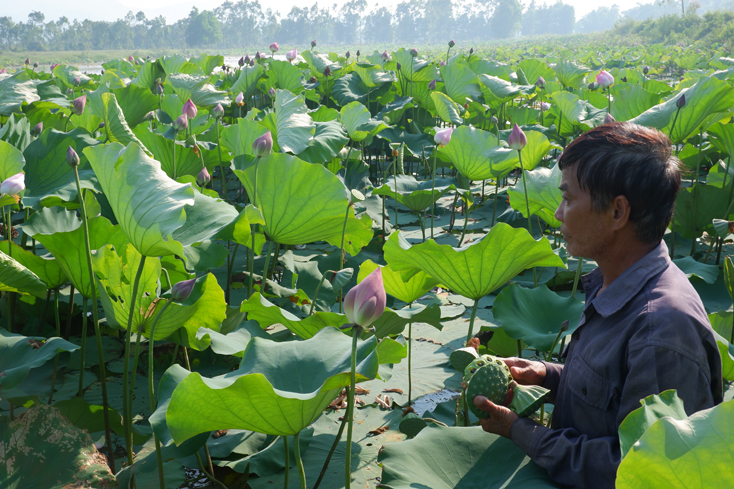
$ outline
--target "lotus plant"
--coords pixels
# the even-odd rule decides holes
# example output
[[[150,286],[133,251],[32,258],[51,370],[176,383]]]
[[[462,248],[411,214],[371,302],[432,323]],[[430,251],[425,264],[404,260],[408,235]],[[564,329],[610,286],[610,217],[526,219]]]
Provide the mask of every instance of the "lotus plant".
[[[436,81],[435,79],[430,82],[429,82],[428,86],[428,90],[430,90],[431,91],[436,89]]]
[[[446,58],[446,63],[448,63],[450,53],[451,49],[455,46],[455,42],[453,39],[448,42],[448,48]]]
[[[19,194],[25,190],[25,176],[22,172],[14,175],[10,177],[3,181],[0,185],[0,195],[7,195],[14,196]]]
[[[211,179],[211,176],[207,170],[205,166],[198,174],[196,179],[197,183],[201,188],[203,194],[203,188],[210,183]]]
[[[269,47],[270,51],[274,54],[279,50],[279,46],[277,42],[273,42]],[[259,55],[259,52],[258,53]]]
[[[38,137],[43,131],[43,121],[42,121],[37,124],[31,129],[31,135]]]
[[[261,158],[269,156],[273,147],[273,141],[271,132],[267,131],[266,133],[259,137],[253,142],[252,147],[253,154],[256,156],[255,163],[255,171],[253,189],[253,194],[251,200],[251,204],[257,207],[258,168]],[[248,250],[248,270],[250,270],[248,282],[248,296],[253,289],[253,280],[254,260],[255,238],[255,232],[252,232],[252,248]],[[267,266],[263,269],[267,271]]]
[[[546,110],[543,105],[544,104],[543,99],[543,91],[545,87],[546,83],[545,79],[541,76],[539,76],[535,84],[540,90],[540,99],[541,105],[540,120],[540,124],[543,125],[544,123],[544,111]]]
[[[608,107],[609,112],[611,108],[611,94],[608,89],[610,87],[614,84],[614,77],[609,73],[603,70],[598,74],[596,76],[596,83],[604,89],[607,90]]]
[[[177,135],[180,132],[186,132],[189,126],[188,121],[187,115],[183,114],[177,118],[173,121],[172,126]],[[175,181],[177,178],[176,151],[176,140],[174,136],[173,147],[173,152],[172,156],[173,164],[173,170],[172,177]]]
[[[292,63],[297,57],[297,49],[295,48],[286,53],[286,60],[287,60]]]
[[[436,132],[434,136],[434,140],[439,146],[444,147],[450,143],[453,130],[453,128],[447,128]],[[436,148],[434,156],[432,171],[432,189],[431,198],[433,198],[435,187],[435,178],[437,159],[438,148]],[[434,239],[434,225],[435,201],[431,210],[431,239]],[[435,79],[433,82],[435,88]]]
[[[70,108],[71,113],[74,115],[80,116],[84,111],[86,104],[86,95],[83,95],[73,100],[72,105]],[[65,125],[65,132],[66,132],[70,118],[68,118]]]
[[[198,110],[196,106],[189,97],[182,109],[182,115],[186,115],[189,120],[193,120],[198,114]]]

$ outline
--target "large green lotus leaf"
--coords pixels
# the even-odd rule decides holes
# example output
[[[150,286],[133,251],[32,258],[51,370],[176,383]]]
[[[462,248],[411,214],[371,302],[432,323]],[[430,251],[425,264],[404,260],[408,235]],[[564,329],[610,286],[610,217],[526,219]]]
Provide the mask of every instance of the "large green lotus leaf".
[[[396,82],[397,80],[396,76],[391,72],[384,71],[381,66],[368,64],[359,63],[354,65],[354,71],[365,85],[371,89],[383,84]]]
[[[552,169],[544,168],[538,168],[532,171],[526,171],[525,176],[527,183],[528,199],[531,214],[539,216],[552,227],[558,228],[562,224],[553,216],[561,201],[561,192],[559,188],[561,176],[561,172],[556,164]],[[527,218],[527,207],[525,199],[525,185],[521,177],[515,186],[509,188],[508,193],[511,207]]]
[[[4,481],[3,488],[10,489],[36,488],[59,489],[74,487],[92,487],[104,489],[117,487],[115,477],[110,471],[104,456],[98,452],[88,433],[76,427],[59,413],[56,408],[42,404],[38,404],[12,422],[9,417],[0,417],[0,458],[7,463],[0,464],[0,480]],[[39,470],[39,460],[43,460],[43,470]]]
[[[0,291],[32,295],[39,297],[45,297],[46,291],[46,285],[37,275],[13,258],[0,251]]]
[[[282,151],[296,154],[300,153],[308,147],[309,143],[315,132],[315,125],[308,113],[308,109],[303,98],[296,95],[286,90],[277,90],[274,105],[276,133],[272,135],[277,138],[278,144]]]
[[[189,62],[186,58],[180,55],[176,55],[172,56],[164,56],[158,59],[166,74],[182,73],[194,75],[200,75],[204,73],[201,68],[194,64]]]
[[[95,405],[91,405],[81,397],[74,397],[74,398],[54,403],[54,407],[67,419],[77,427],[91,433],[102,432],[105,428],[103,406]],[[120,436],[124,436],[124,429],[122,423],[122,417],[115,409],[108,409],[111,429]]]
[[[340,247],[349,198],[349,192],[340,179],[323,166],[311,164],[286,154],[273,153],[259,162],[257,207],[261,210],[265,223],[265,232],[274,241],[283,245],[303,244],[322,240]],[[370,241],[373,235],[368,216],[357,220],[351,210],[347,217],[345,248],[353,257]],[[244,184],[249,196],[254,194],[255,164],[249,163],[233,170]]]
[[[686,239],[694,239],[700,237],[705,230],[710,234],[715,233],[712,223],[713,219],[733,220],[734,212],[728,216],[722,216],[729,205],[729,190],[709,185],[698,185],[693,188],[684,188],[679,192],[676,200],[674,217],[675,223],[675,231]]]
[[[386,104],[375,117],[375,119],[383,121],[387,124],[397,124],[407,109],[414,107],[417,105],[415,101],[417,97],[409,97],[400,97],[396,98],[391,102]],[[428,99],[428,92],[426,87],[426,97],[423,99]],[[431,107],[427,109],[435,111],[435,106]]]
[[[499,147],[495,135],[487,131],[470,126],[460,126],[453,131],[449,144],[440,149],[440,153],[448,158],[460,173],[470,180],[477,181],[493,178],[491,156],[499,151],[505,150],[506,154],[517,153],[515,151]]]
[[[368,259],[361,264],[358,276],[358,282],[360,282],[377,268],[381,268],[381,271],[386,293],[406,303],[414,302],[440,283],[424,272],[418,272],[408,280],[404,280],[399,272],[393,271],[389,264],[382,266],[375,263]]]
[[[448,96],[455,102],[463,105],[467,98],[477,101],[482,96],[482,92],[478,82],[477,75],[464,65],[457,63],[453,63],[442,66],[440,69],[441,78],[444,82],[444,87]]]
[[[684,141],[697,132],[699,128],[712,114],[727,111],[734,105],[734,88],[726,82],[712,77],[702,77],[692,86],[684,89],[664,102],[653,107],[630,121],[642,125],[656,128],[669,135],[677,109],[676,103],[684,93],[686,97],[686,106],[681,109],[671,136],[672,141],[679,143]]]
[[[304,76],[301,70],[287,61],[275,60],[269,60],[268,65],[266,89],[272,88],[290,91],[292,94],[298,94],[304,90],[302,83]]]
[[[29,118],[32,114],[24,117],[14,113],[10,115],[7,120],[0,129],[0,139],[9,143],[13,146],[22,151],[33,141],[30,133],[31,125]],[[52,116],[49,109],[42,111],[43,117],[45,127],[50,129],[53,125],[50,119],[53,117],[60,121],[60,116]]]
[[[149,90],[130,84],[124,88],[116,89],[111,91],[115,96],[119,105],[123,112],[126,121],[130,127],[134,127],[142,122],[147,113],[158,108],[158,97]]]
[[[546,82],[553,81],[556,76],[554,70],[552,69],[540,59],[529,58],[523,60],[518,63],[519,68],[524,72],[529,83],[535,83],[538,79],[538,77],[543,77]]]
[[[527,143],[526,147],[522,150],[522,167],[526,170],[533,170],[545,157],[552,148],[552,145],[545,134],[534,130],[530,130],[526,132]],[[492,160],[493,165],[493,169],[506,167],[512,159],[508,158],[501,160],[501,164],[498,160]]]
[[[268,130],[257,122],[241,118],[237,120],[237,124],[228,126],[221,131],[221,142],[222,150],[231,153],[232,157],[244,154],[255,156],[252,147],[254,141],[258,138],[266,133]]]
[[[258,64],[251,66],[247,65],[241,68],[239,77],[235,83],[231,86],[231,93],[236,97],[241,91],[246,100],[252,95],[257,87],[257,83],[265,74],[265,70],[262,65]]]
[[[640,401],[641,407],[633,411],[624,419],[619,428],[619,433],[622,458],[624,458],[632,447],[637,442],[647,429],[660,419],[667,416],[677,420],[683,420],[687,418],[683,402],[677,395],[676,390],[667,390],[658,395],[652,395],[645,398]]]
[[[338,157],[340,151],[350,141],[344,132],[342,125],[339,121],[334,120],[325,122],[315,122],[315,132],[306,149],[299,154],[299,158],[312,163],[322,164],[326,162],[330,162]]]
[[[446,95],[441,92],[433,91],[430,96],[435,105],[438,116],[445,122],[459,125],[463,124],[463,120],[461,116],[461,110],[460,106]]]
[[[517,86],[506,80],[490,75],[483,74],[478,77],[481,83],[489,92],[489,94],[501,104],[511,101],[521,95],[521,89]]]
[[[156,79],[165,79],[165,71],[159,60],[147,60],[139,69],[136,76],[133,79],[131,83],[140,87],[148,89],[153,93],[155,92],[157,86]]]
[[[378,138],[387,140],[394,144],[404,143],[407,150],[414,156],[421,157],[425,152],[430,150],[435,144],[430,136],[426,134],[411,134],[403,129],[392,127],[384,130],[378,134]]]
[[[710,284],[714,284],[718,277],[719,271],[718,266],[699,262],[690,256],[684,257],[673,260],[677,267],[686,274],[687,277],[695,276]]]
[[[65,85],[67,89],[73,89],[77,87],[77,83],[75,83],[75,77],[80,79],[79,85],[82,86],[87,84],[92,80],[88,75],[84,74],[76,67],[63,64],[54,68],[53,73],[57,79]]]
[[[546,471],[536,465],[509,439],[484,432],[481,427],[444,427],[431,425],[423,430],[412,440],[384,445],[378,459],[383,469],[380,486],[389,489],[408,489],[415,488],[452,489],[456,488],[469,489],[501,488],[512,489],[543,489],[560,487],[552,482]]]
[[[102,117],[105,123],[104,129],[106,133],[108,142],[115,142],[127,145],[132,142],[137,143],[150,157],[152,154],[137,138],[130,128],[125,119],[124,114],[118,103],[114,93],[102,93],[100,97],[101,101]]]
[[[367,87],[358,75],[351,73],[343,76],[334,81],[333,85],[330,89],[331,95],[337,102],[340,106],[344,106],[354,101],[357,101],[363,104],[367,104],[368,100],[375,100],[392,87],[391,83],[385,83],[373,88]]]
[[[392,53],[393,61],[401,65],[399,70],[404,79],[416,82],[429,82],[438,78],[438,71],[435,65],[427,60],[422,60],[411,56],[410,51],[400,47],[398,51]]]
[[[28,337],[11,333],[0,327],[0,372],[4,373],[0,379],[0,390],[5,390],[13,388],[25,379],[31,370],[43,365],[60,351],[66,351],[71,352],[77,350],[78,346],[58,337],[46,339],[41,337]],[[38,346],[39,340],[43,343]],[[1,259],[4,254],[0,254]]]
[[[58,198],[66,202],[70,202],[76,199],[77,193],[74,171],[66,162],[66,152],[70,146],[80,155],[79,175],[82,188],[95,189],[96,178],[88,163],[83,151],[86,147],[99,144],[84,129],[76,128],[68,133],[64,133],[54,129],[46,130],[25,149],[24,154],[26,165],[25,169],[26,177],[26,190],[22,200],[25,206],[39,209],[45,199]]]
[[[635,84],[625,84],[624,88],[616,91],[611,106],[611,113],[617,121],[625,121],[633,119],[660,102],[660,95],[645,90],[641,85]]]
[[[584,102],[575,94],[564,91],[554,92],[550,97],[552,103],[552,107],[549,112],[553,113],[558,118],[562,117],[564,121],[567,121],[574,125],[579,125],[585,120],[588,114],[587,107]]]
[[[351,140],[357,142],[370,138],[389,126],[383,122],[373,119],[368,109],[360,103],[355,101],[341,108],[340,119],[346,130]]]
[[[144,124],[136,127],[133,132],[142,144],[151,151],[157,161],[161,163],[161,168],[169,177],[173,177],[173,152],[174,144],[176,144],[175,159],[176,157],[176,171],[177,177],[181,177],[185,175],[190,175],[196,177],[202,169],[202,164],[200,156],[197,156],[193,147],[188,147],[174,141],[152,131]],[[211,169],[218,164],[218,157],[216,151],[203,151],[204,162],[207,168]]]
[[[417,304],[406,308],[395,310],[387,308],[380,318],[373,323],[375,329],[374,334],[379,339],[399,334],[411,323],[422,323],[430,325],[439,330],[443,328],[441,321],[442,313],[440,306],[436,304],[431,304],[427,306],[422,304]]]
[[[728,124],[716,123],[709,127],[707,130],[709,136],[709,140],[716,148],[730,156],[734,154],[734,124]]]
[[[590,71],[587,67],[579,65],[573,61],[569,60],[561,60],[554,66],[554,70],[560,83],[565,87],[579,88],[584,78]]]
[[[231,104],[228,94],[222,91],[218,91],[210,82],[209,77],[205,75],[201,76],[191,75],[183,73],[169,73],[166,80],[174,90],[180,99],[184,101],[191,99],[194,104],[199,107],[213,107],[219,104],[226,106]]]
[[[22,153],[12,145],[5,141],[0,141],[0,182],[18,173],[22,172],[25,165],[25,160]]]
[[[13,243],[12,246],[12,258],[33,273],[44,282],[48,289],[54,289],[59,287],[69,280],[61,268],[58,261],[52,257],[48,259],[33,253],[33,252]],[[0,241],[0,250],[7,255],[9,241],[5,240]]]
[[[563,333],[562,337],[569,335],[574,332],[578,325],[584,307],[584,303],[572,297],[563,297],[549,290],[547,286],[543,285],[533,289],[527,289],[513,283],[500,292],[494,302],[492,310],[494,318],[500,322],[505,332],[514,339],[521,339],[531,347],[544,352],[549,352],[554,341],[558,337],[563,321],[569,321],[569,328]]]
[[[414,211],[421,211],[428,208],[447,193],[453,190],[463,195],[468,196],[471,192],[455,187],[458,183],[456,179],[442,178],[435,179],[435,187],[432,191],[433,180],[425,180],[417,181],[414,176],[406,175],[398,175],[397,180],[397,201]],[[382,186],[372,191],[373,195],[384,195],[392,198],[396,198],[396,181],[394,177],[389,177]]]
[[[25,231],[44,246],[56,259],[61,269],[72,284],[84,297],[92,297],[90,277],[88,271],[84,231],[82,224],[75,212],[71,212],[59,207],[54,207],[41,210],[33,214],[25,226]],[[109,243],[119,246],[124,244],[127,240],[119,227],[115,227],[104,217],[89,218],[90,249],[96,250]]]
[[[734,401],[730,400],[712,408],[700,411],[683,420],[678,420],[668,416],[662,418],[652,424],[631,448],[618,468],[616,486],[622,489],[658,487],[675,488],[714,488],[734,486],[734,472],[730,471],[734,463],[734,425],[731,421],[734,414]]]
[[[173,233],[173,239],[185,246],[205,241],[213,238],[221,231],[232,224],[240,218],[241,213],[233,206],[218,198],[214,198],[197,192],[194,195],[194,205],[186,205],[186,222]],[[234,231],[229,230],[229,236]]]
[[[328,55],[320,54],[316,54],[311,51],[303,51],[301,55],[307,63],[311,69],[311,72],[315,75],[322,75],[327,66],[333,72],[337,72],[341,70],[341,66],[329,59]]]
[[[492,292],[525,269],[537,266],[566,268],[563,262],[553,251],[548,240],[544,238],[536,242],[525,229],[515,228],[500,222],[493,227],[488,234],[461,248],[454,248],[449,245],[440,245],[432,240],[411,246],[399,233],[393,233],[385,244],[385,259],[395,271],[401,271],[404,279],[408,279],[420,270],[438,280],[454,292],[471,299],[477,300]]]
[[[222,65],[224,62],[224,57],[220,55],[213,56],[204,54],[202,54],[198,57],[194,57],[190,58],[189,62],[197,65],[201,68],[205,75],[211,75],[212,71],[217,67]]]
[[[215,378],[203,378],[197,373],[189,374],[173,392],[166,414],[167,424],[174,440],[179,444],[200,433],[220,429],[245,429],[268,434],[286,436],[298,433],[318,418],[323,410],[350,381],[351,338],[334,328],[329,327],[321,330],[313,338],[302,341],[276,342],[254,337],[248,345],[238,370]],[[399,363],[406,355],[405,346],[388,338],[379,342],[373,337],[357,343],[357,382],[378,378],[378,367],[382,364]]]
[[[37,92],[36,85],[25,70],[22,70],[13,75],[7,74],[0,74],[0,116],[9,117],[13,112],[19,112],[23,103],[29,104],[41,99]]]
[[[92,148],[87,148],[84,152],[89,159],[117,220],[130,241],[140,253],[149,256],[162,256],[172,254],[183,255],[182,245],[174,241],[171,236],[174,231],[183,225],[185,218],[184,205],[194,205],[194,192],[190,185],[182,185],[172,180],[161,170],[160,163],[147,156],[137,144],[130,144],[127,148],[118,143],[114,143]]]

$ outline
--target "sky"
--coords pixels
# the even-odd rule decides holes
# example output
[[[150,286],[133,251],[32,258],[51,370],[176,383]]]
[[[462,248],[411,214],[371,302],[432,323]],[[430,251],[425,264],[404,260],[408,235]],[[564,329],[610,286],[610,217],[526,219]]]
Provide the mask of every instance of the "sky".
[[[194,4],[201,10],[211,10],[221,4],[225,0],[105,0],[101,2],[97,0],[29,0],[20,2],[11,0],[2,0],[0,8],[0,17],[9,16],[16,22],[25,21],[30,11],[41,11],[46,17],[46,22],[65,16],[71,19],[84,19],[112,21],[125,16],[128,11],[135,13],[142,10],[149,19],[163,14],[169,24],[187,16]],[[264,9],[271,8],[280,13],[283,18],[293,6],[312,6],[315,0],[259,0]],[[575,6],[577,20],[587,13],[603,4],[588,0],[564,0],[564,3]],[[613,0],[622,11],[634,7],[639,3],[652,3],[653,0]],[[393,8],[402,0],[367,0],[371,11],[377,5]],[[318,3],[322,6],[330,6],[334,4],[343,4],[345,0],[323,0]],[[536,4],[555,3],[555,0],[536,0]],[[530,0],[519,0],[527,6]]]

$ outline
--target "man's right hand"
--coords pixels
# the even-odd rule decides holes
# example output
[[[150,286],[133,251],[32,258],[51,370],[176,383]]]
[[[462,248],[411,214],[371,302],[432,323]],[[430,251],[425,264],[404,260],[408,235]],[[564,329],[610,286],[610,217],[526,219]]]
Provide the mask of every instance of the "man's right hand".
[[[525,385],[536,385],[541,386],[545,380],[546,374],[546,366],[541,362],[528,360],[515,357],[510,357],[502,359],[510,369],[511,374],[518,384]]]

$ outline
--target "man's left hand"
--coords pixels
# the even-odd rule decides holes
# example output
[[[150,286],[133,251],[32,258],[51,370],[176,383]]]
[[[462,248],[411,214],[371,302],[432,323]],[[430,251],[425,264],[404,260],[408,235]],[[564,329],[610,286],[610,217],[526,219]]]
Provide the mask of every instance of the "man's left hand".
[[[518,417],[517,414],[506,407],[495,404],[485,397],[477,395],[474,399],[475,406],[483,411],[487,412],[490,416],[486,418],[481,418],[480,421],[482,427],[485,431],[503,436],[509,438],[511,426]]]

